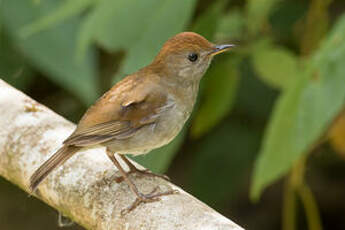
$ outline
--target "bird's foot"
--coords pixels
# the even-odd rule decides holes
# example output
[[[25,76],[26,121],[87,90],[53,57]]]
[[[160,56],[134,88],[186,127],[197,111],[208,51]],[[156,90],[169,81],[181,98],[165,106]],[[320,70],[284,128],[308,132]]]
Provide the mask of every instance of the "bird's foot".
[[[121,215],[123,215],[127,214],[133,210],[137,207],[142,203],[147,203],[159,201],[161,200],[160,197],[168,195],[178,194],[179,192],[178,190],[172,189],[165,192],[160,192],[156,193],[159,188],[158,186],[154,188],[152,192],[148,193],[149,194],[138,193],[137,196],[136,200],[127,208],[121,211]]]

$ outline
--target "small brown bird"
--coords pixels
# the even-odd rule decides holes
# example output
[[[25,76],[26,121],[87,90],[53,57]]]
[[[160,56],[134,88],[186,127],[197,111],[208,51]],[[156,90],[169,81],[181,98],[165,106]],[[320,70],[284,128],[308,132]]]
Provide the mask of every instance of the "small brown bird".
[[[109,158],[119,170],[122,176],[118,181],[124,179],[137,197],[136,202],[128,209],[132,209],[140,203],[156,201],[161,196],[175,193],[174,190],[159,193],[155,190],[148,194],[141,193],[127,175],[131,172],[140,173],[152,176],[160,176],[146,170],[138,170],[123,154],[143,154],[167,144],[179,133],[192,111],[198,93],[199,83],[214,56],[227,50],[235,45],[230,44],[222,45],[214,45],[200,35],[192,32],[183,32],[169,39],[164,45],[151,64],[128,76],[114,86],[90,107],[80,121],[75,131],[63,142],[63,146],[49,159],[37,169],[30,179],[30,188],[33,192],[52,170],[61,165],[82,148],[97,145],[105,146]],[[118,154],[131,170],[126,173],[113,154]]]

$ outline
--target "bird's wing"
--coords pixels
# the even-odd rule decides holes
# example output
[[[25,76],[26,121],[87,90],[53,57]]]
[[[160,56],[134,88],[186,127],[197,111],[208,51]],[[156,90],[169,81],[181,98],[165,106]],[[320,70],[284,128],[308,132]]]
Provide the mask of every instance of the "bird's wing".
[[[164,92],[157,87],[149,84],[143,84],[137,86],[134,88],[125,92],[111,90],[106,94],[93,106],[88,110],[78,125],[77,129],[69,138],[65,140],[64,144],[78,146],[88,146],[102,143],[114,139],[125,139],[134,135],[136,131],[146,125],[153,124],[157,122],[161,113],[170,108],[173,104],[168,98],[166,92]]]
[[[70,137],[66,139],[63,143],[67,145],[80,146],[87,146],[99,144],[112,139],[118,135],[122,135],[131,131],[130,125],[128,121],[109,121],[76,131]]]

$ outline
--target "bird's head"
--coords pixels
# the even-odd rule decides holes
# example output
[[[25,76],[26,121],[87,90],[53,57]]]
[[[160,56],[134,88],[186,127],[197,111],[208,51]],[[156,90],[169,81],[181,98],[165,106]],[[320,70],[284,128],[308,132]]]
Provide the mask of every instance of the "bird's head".
[[[162,71],[168,73],[169,76],[194,80],[200,80],[203,75],[207,69],[211,61],[214,56],[230,49],[235,46],[233,44],[215,45],[200,35],[192,32],[183,32],[176,35],[165,42],[159,53],[153,61],[153,65],[159,66],[161,72]]]

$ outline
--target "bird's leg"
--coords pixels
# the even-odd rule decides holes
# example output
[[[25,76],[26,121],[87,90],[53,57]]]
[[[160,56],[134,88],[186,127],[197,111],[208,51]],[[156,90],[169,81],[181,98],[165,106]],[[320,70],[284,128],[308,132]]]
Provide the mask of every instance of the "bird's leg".
[[[141,170],[143,169],[139,169],[129,160],[128,160],[126,156],[122,155],[120,155],[121,159],[125,162],[129,169],[130,170],[126,173],[129,174],[130,174],[134,173],[139,174],[144,176],[157,177],[170,181],[170,179],[168,176],[164,175],[157,174],[152,172],[148,169]],[[118,176],[117,181],[121,182],[124,178],[123,177],[119,177]]]
[[[161,196],[170,195],[178,193],[178,190],[174,190],[174,189],[166,191],[167,192],[158,192],[157,194],[158,186],[153,189],[153,191],[147,194],[144,194],[140,192],[139,191],[133,182],[131,181],[126,172],[115,157],[114,154],[107,149],[107,154],[110,159],[118,169],[120,173],[130,188],[135,194],[137,198],[136,199],[128,208],[121,211],[121,214],[125,214],[131,211],[136,208],[136,207],[142,203],[147,203],[152,202],[159,201]]]

